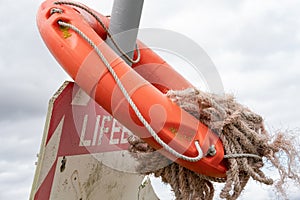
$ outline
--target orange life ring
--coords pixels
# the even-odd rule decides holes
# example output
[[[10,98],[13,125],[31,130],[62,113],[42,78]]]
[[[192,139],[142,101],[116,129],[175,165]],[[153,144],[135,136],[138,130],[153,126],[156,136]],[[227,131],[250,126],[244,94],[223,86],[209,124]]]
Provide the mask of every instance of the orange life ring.
[[[37,24],[42,37],[50,51],[65,70],[82,89],[95,99],[97,103],[110,113],[120,122],[154,148],[160,150],[162,154],[174,161],[187,168],[198,173],[213,177],[226,177],[226,166],[223,159],[224,155],[224,150],[220,139],[207,127],[167,98],[163,93],[168,87],[174,89],[181,89],[190,86],[190,83],[182,78],[179,74],[170,67],[157,55],[148,48],[141,50],[142,60],[134,67],[148,63],[157,64],[161,69],[165,69],[166,65],[170,70],[168,76],[177,76],[183,79],[181,84],[177,84],[167,83],[167,88],[161,88],[158,85],[159,90],[151,84],[129,66],[104,42],[105,32],[97,28],[93,29],[78,10],[66,5],[55,5],[53,0],[50,1],[46,1],[40,6],[37,17]],[[209,148],[214,145],[217,153],[213,156],[205,156],[197,162],[191,162],[177,157],[165,150],[141,123],[139,118],[129,105],[112,75],[108,70],[103,62],[89,43],[85,40],[76,31],[61,26],[57,23],[62,21],[71,24],[80,30],[96,45],[121,81],[133,101],[145,119],[155,131],[160,138],[173,149],[187,157],[196,157],[199,153],[197,149],[196,142],[200,144],[202,152],[208,152]],[[108,19],[102,16],[102,20],[108,23]],[[147,80],[151,77],[147,75]],[[139,42],[138,45],[144,45]],[[159,78],[163,78],[160,74]]]

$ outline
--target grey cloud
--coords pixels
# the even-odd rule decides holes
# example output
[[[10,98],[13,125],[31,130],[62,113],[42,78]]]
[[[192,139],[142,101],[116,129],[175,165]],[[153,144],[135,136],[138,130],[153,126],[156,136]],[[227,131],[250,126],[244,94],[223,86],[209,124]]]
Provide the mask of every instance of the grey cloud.
[[[0,162],[0,167],[1,169],[5,169],[5,173],[0,171],[0,198],[3,199],[29,199],[28,195],[30,192],[30,187],[29,187],[32,183],[33,177],[33,173],[32,173],[34,166],[34,164],[30,163],[29,164],[27,160],[27,163],[21,162],[10,162],[8,163]]]
[[[49,99],[57,87],[61,84],[63,79],[67,77],[44,45],[38,33],[35,20],[35,15],[38,3],[29,2],[17,4],[7,2],[6,6],[1,6],[1,19],[5,19],[5,23],[1,26],[0,49],[0,83],[1,87],[0,92],[0,120],[36,116],[43,116],[45,112]],[[13,10],[15,15],[10,14]]]
[[[42,135],[42,131],[44,127],[45,121],[46,116],[42,117],[34,117],[30,116],[30,117],[17,120],[18,119],[2,121],[0,123],[1,128],[0,132],[1,142],[2,144],[0,148],[1,149],[0,154],[1,160],[8,161],[16,161],[25,162],[36,153],[38,152],[39,146],[41,142]]]
[[[30,115],[27,119],[17,120],[8,120],[0,122],[0,139],[1,143],[0,150],[0,199],[28,199],[28,197],[33,179],[35,166],[34,164],[37,159],[35,155],[38,153],[41,140],[44,123],[44,118],[32,118]]]
[[[279,25],[271,19],[267,19],[265,22],[261,23],[254,22],[250,24],[244,24],[243,27],[239,33],[234,35],[235,38],[228,42],[232,45],[232,50],[238,50],[249,55],[257,55],[261,56],[278,52],[285,51],[293,51],[299,48],[300,43],[296,39],[300,31],[288,28],[288,29]],[[274,31],[274,29],[279,29],[278,31]],[[288,25],[291,26],[297,26],[295,25]]]
[[[300,43],[297,38],[300,32],[300,27],[299,29],[300,21],[298,15],[299,7],[291,3],[286,3],[279,11],[277,6],[267,8],[262,12],[252,13],[252,16],[248,18],[243,16],[243,12],[237,13],[236,17],[240,19],[237,20],[238,24],[232,24],[233,27],[229,27],[229,31],[232,28],[232,37],[227,41],[227,45],[230,46],[233,51],[240,51],[248,55],[253,55],[262,57],[266,55],[284,51],[289,52],[299,49]]]

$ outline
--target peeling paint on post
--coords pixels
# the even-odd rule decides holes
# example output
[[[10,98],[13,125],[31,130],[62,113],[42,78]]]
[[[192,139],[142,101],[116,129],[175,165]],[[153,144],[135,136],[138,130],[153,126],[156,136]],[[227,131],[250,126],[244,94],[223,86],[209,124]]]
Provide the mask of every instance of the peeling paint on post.
[[[128,151],[128,143],[124,143],[126,135],[121,129],[129,131],[115,120],[102,108],[93,100],[86,95],[75,83],[66,81],[50,101],[49,106],[45,129],[30,198],[32,200],[42,200],[49,199],[53,200],[68,199],[86,200],[111,199],[125,200],[130,199],[136,199],[144,177],[132,171],[137,162],[130,155]],[[151,185],[141,191],[141,199],[148,200],[158,200]],[[102,131],[101,143],[95,142],[99,140],[101,134],[100,127],[107,132]],[[100,120],[105,119],[105,124]],[[116,129],[112,125],[119,127]],[[108,121],[109,116],[112,120]]]

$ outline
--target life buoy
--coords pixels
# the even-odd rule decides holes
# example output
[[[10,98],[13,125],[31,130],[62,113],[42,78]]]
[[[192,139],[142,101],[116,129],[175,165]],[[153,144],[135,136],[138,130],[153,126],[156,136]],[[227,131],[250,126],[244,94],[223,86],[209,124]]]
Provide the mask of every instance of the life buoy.
[[[177,80],[154,86],[147,81],[145,77],[149,80],[152,76],[146,71],[138,73],[128,65],[105,43],[104,39],[106,34],[99,28],[91,26],[92,23],[87,21],[85,16],[76,8],[66,5],[54,4],[55,1],[45,1],[40,7],[37,16],[37,22],[40,33],[48,48],[60,64],[79,86],[93,98],[106,110],[120,122],[137,135],[168,158],[191,170],[201,174],[213,177],[226,177],[226,166],[223,159],[224,155],[224,150],[221,142],[218,136],[192,116],[167,98],[163,93],[166,89],[182,89],[192,85],[169,66],[155,53],[145,46],[141,51],[141,55],[142,59],[132,67],[136,67],[146,64],[153,64],[157,66],[159,70],[169,70],[168,76],[175,76],[181,78],[181,83]],[[149,129],[140,120],[139,116],[129,104],[115,78],[107,68],[107,64],[112,67],[115,74],[122,84],[142,116],[155,132],[160,139],[172,149],[184,156],[179,158],[173,154],[170,150],[166,150],[158,140],[149,133]],[[77,32],[69,27],[62,26],[62,21],[66,24],[70,24],[80,30],[94,44],[104,57],[107,63],[99,58],[99,53]],[[201,150],[204,154],[203,158],[192,162],[188,161],[185,157],[192,158],[199,156],[199,148],[196,144],[200,144]],[[215,147],[216,153],[212,156],[204,156],[211,146]],[[99,14],[103,21],[108,24],[110,20]],[[166,74],[162,76],[159,72],[158,78],[167,80]],[[139,49],[144,44],[138,42]]]

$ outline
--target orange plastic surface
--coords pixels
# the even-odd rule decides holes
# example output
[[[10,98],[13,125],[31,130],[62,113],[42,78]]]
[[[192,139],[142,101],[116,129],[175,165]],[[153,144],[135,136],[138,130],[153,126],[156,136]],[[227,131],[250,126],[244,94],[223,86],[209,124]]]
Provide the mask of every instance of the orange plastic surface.
[[[162,154],[183,166],[198,173],[213,177],[225,177],[227,170],[223,160],[224,154],[224,150],[219,137],[215,134],[206,126],[167,98],[163,93],[169,89],[182,89],[191,86],[188,82],[169,66],[157,55],[147,47],[141,51],[142,60],[132,68],[125,63],[103,40],[104,34],[98,29],[95,31],[78,10],[66,5],[54,5],[52,1],[46,1],[41,6],[38,12],[37,19],[38,28],[44,41],[51,52],[60,64],[79,86],[89,94],[100,105],[111,114],[120,122],[135,134],[142,138],[150,145],[156,149],[159,149]],[[86,34],[98,47],[115,71],[133,100],[147,121],[165,143],[187,156],[194,157],[198,155],[194,142],[199,141],[202,150],[205,154],[211,145],[215,145],[217,153],[215,156],[205,157],[197,162],[189,162],[176,158],[165,150],[153,139],[134,113],[125,99],[115,81],[91,46],[75,32],[71,30],[65,30],[57,24],[59,20],[70,23],[78,28]],[[149,73],[145,70],[141,72],[142,76],[134,70],[145,64],[151,65],[151,63],[158,67],[154,68],[157,74]],[[151,79],[157,78],[166,82],[156,87],[147,81]],[[63,9],[62,13],[49,14],[53,7]],[[169,81],[175,76],[181,78],[180,81]],[[168,73],[160,73],[159,70],[165,70],[167,66]],[[108,19],[104,20],[108,24]],[[139,43],[139,46],[144,44]]]

